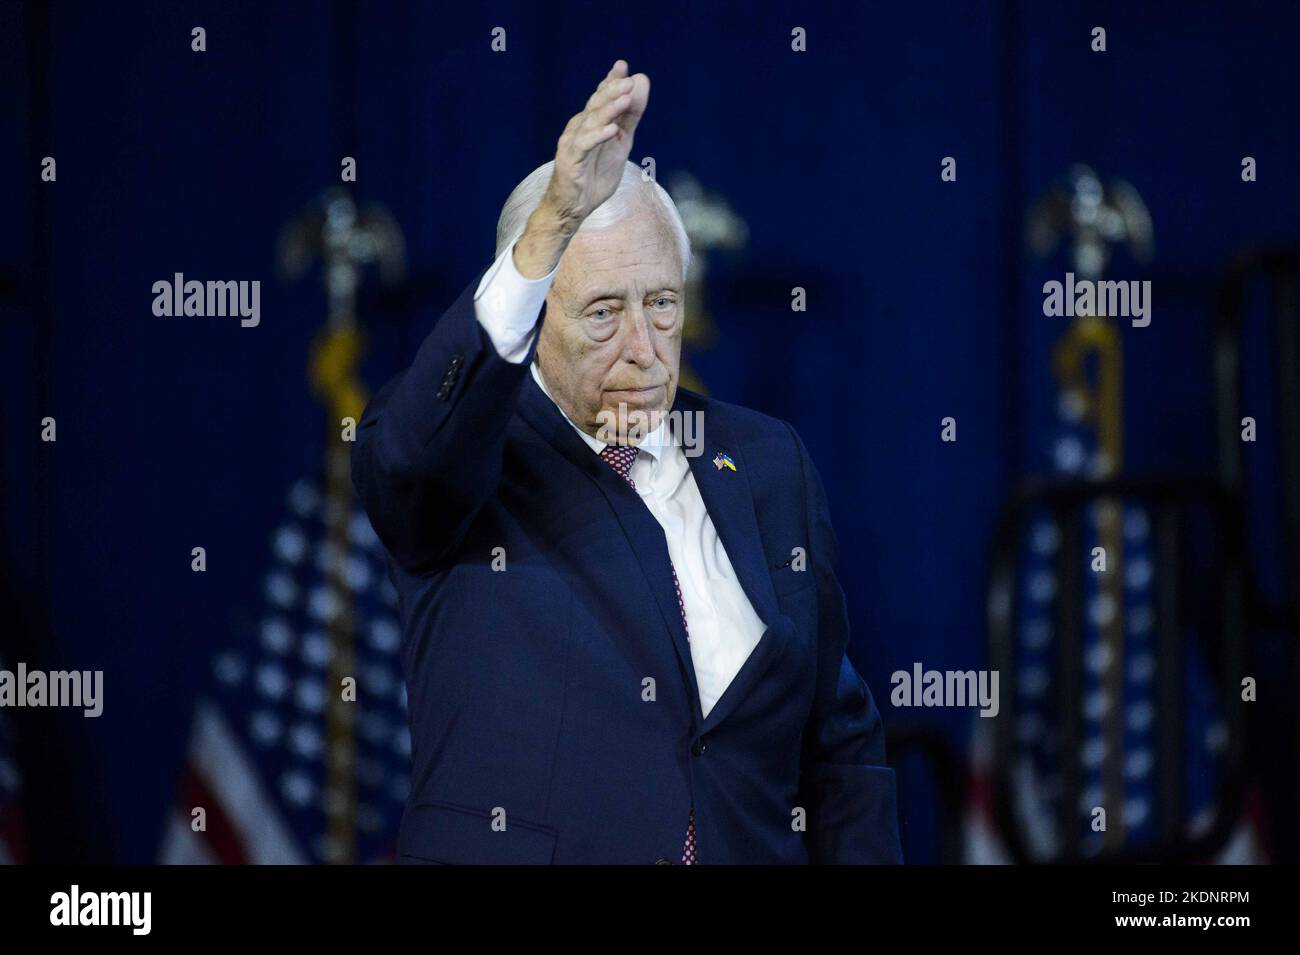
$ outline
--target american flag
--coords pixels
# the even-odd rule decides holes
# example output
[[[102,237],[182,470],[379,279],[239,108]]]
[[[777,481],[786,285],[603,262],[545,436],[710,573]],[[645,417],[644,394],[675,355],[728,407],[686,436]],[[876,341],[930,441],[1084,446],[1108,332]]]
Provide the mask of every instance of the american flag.
[[[1108,831],[1119,825],[1125,849],[1157,842],[1162,821],[1156,786],[1157,720],[1154,589],[1157,572],[1152,547],[1151,516],[1142,502],[1116,499],[1094,501],[1084,512],[1084,531],[1073,567],[1090,567],[1095,547],[1106,547],[1109,571],[1118,573],[1121,581],[1109,587],[1099,573],[1084,573],[1083,672],[1080,751],[1061,753],[1060,714],[1055,711],[1057,573],[1062,534],[1056,520],[1046,511],[1033,515],[1020,551],[1018,587],[1016,710],[1014,788],[1029,851],[1036,859],[1060,857],[1068,839],[1083,858],[1116,847],[1091,826],[1093,807],[1106,807]],[[1188,839],[1207,833],[1215,818],[1215,796],[1228,732],[1205,660],[1189,641],[1185,664],[1183,748],[1186,760],[1183,785],[1184,817],[1177,822]],[[1054,473],[1079,479],[1102,478],[1113,472],[1078,404],[1062,392],[1046,449]],[[973,748],[971,797],[966,836],[967,860],[973,863],[1003,863],[1011,859],[991,822],[991,737],[986,727],[977,725]],[[1062,764],[1076,759],[1082,784],[1075,831],[1061,832],[1057,822],[1063,793]],[[1254,824],[1245,820],[1214,862],[1259,862],[1262,856]],[[1113,800],[1115,774],[1105,779],[1117,719],[1124,757],[1118,768],[1120,797]],[[1116,659],[1105,631],[1114,626],[1122,633],[1122,659]],[[1122,558],[1115,566],[1116,542]]]
[[[270,538],[271,562],[264,580],[261,616],[251,633],[213,659],[213,694],[197,707],[184,778],[162,850],[162,862],[269,863],[390,862],[409,785],[410,748],[405,689],[400,666],[396,594],[388,577],[384,551],[364,513],[350,501],[333,505],[315,481],[302,480],[289,491],[285,518]],[[350,659],[339,672],[337,632],[342,623],[355,637],[348,640]],[[342,702],[342,687],[333,684],[340,671],[355,677],[355,702]],[[206,810],[206,831],[194,831],[193,808]],[[346,506],[341,523],[329,508]],[[330,530],[345,527],[342,537]]]

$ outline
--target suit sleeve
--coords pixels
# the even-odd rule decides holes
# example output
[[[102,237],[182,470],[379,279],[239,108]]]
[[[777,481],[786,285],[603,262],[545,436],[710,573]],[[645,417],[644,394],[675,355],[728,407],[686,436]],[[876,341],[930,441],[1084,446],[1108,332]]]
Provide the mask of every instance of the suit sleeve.
[[[352,456],[352,480],[374,529],[397,564],[410,574],[429,574],[441,568],[463,538],[479,509],[499,485],[506,430],[515,409],[538,339],[534,333],[521,362],[501,357],[475,311],[476,278],[438,321],[421,346],[409,368],[383,387],[369,403],[359,424]],[[538,329],[545,314],[544,303],[537,314]]]
[[[797,435],[792,429],[803,467],[811,568],[816,576],[819,609],[817,679],[813,708],[803,738],[800,787],[802,803],[808,811],[806,839],[812,863],[828,864],[902,863],[894,770],[886,765],[884,727],[871,693],[847,656],[849,629],[844,595],[834,572],[837,545],[820,476]]]

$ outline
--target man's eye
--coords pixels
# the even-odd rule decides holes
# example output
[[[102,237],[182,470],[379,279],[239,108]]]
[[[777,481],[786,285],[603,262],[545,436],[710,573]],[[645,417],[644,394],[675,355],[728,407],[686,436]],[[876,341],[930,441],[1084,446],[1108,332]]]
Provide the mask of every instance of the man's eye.
[[[662,296],[654,300],[655,307],[661,309],[665,309],[669,307],[673,304],[673,300],[667,297]]]
[[[591,317],[600,320],[602,320],[610,316],[611,312],[608,308],[602,307],[597,309],[596,309],[591,313]]]

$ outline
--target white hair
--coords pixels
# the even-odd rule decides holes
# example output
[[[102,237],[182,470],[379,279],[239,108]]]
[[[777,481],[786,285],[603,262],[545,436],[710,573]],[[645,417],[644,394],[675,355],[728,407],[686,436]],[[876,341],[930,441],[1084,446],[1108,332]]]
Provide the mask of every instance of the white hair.
[[[666,216],[667,223],[681,254],[683,277],[688,270],[691,258],[690,242],[681,218],[671,197],[657,182],[644,176],[640,167],[628,160],[625,165],[621,179],[615,192],[583,221],[578,231],[607,228],[623,220],[635,203],[653,196]],[[524,231],[528,219],[542,201],[553,171],[554,161],[550,161],[534,170],[514,188],[504,204],[497,224],[495,256],[499,257]]]

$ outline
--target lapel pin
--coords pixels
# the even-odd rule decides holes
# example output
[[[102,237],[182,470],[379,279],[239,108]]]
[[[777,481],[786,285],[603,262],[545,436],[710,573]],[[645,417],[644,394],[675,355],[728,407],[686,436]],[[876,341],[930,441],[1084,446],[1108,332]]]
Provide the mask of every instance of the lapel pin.
[[[735,472],[737,468],[732,458],[724,452],[718,452],[713,459],[713,463],[716,469],[720,471],[725,468]]]

